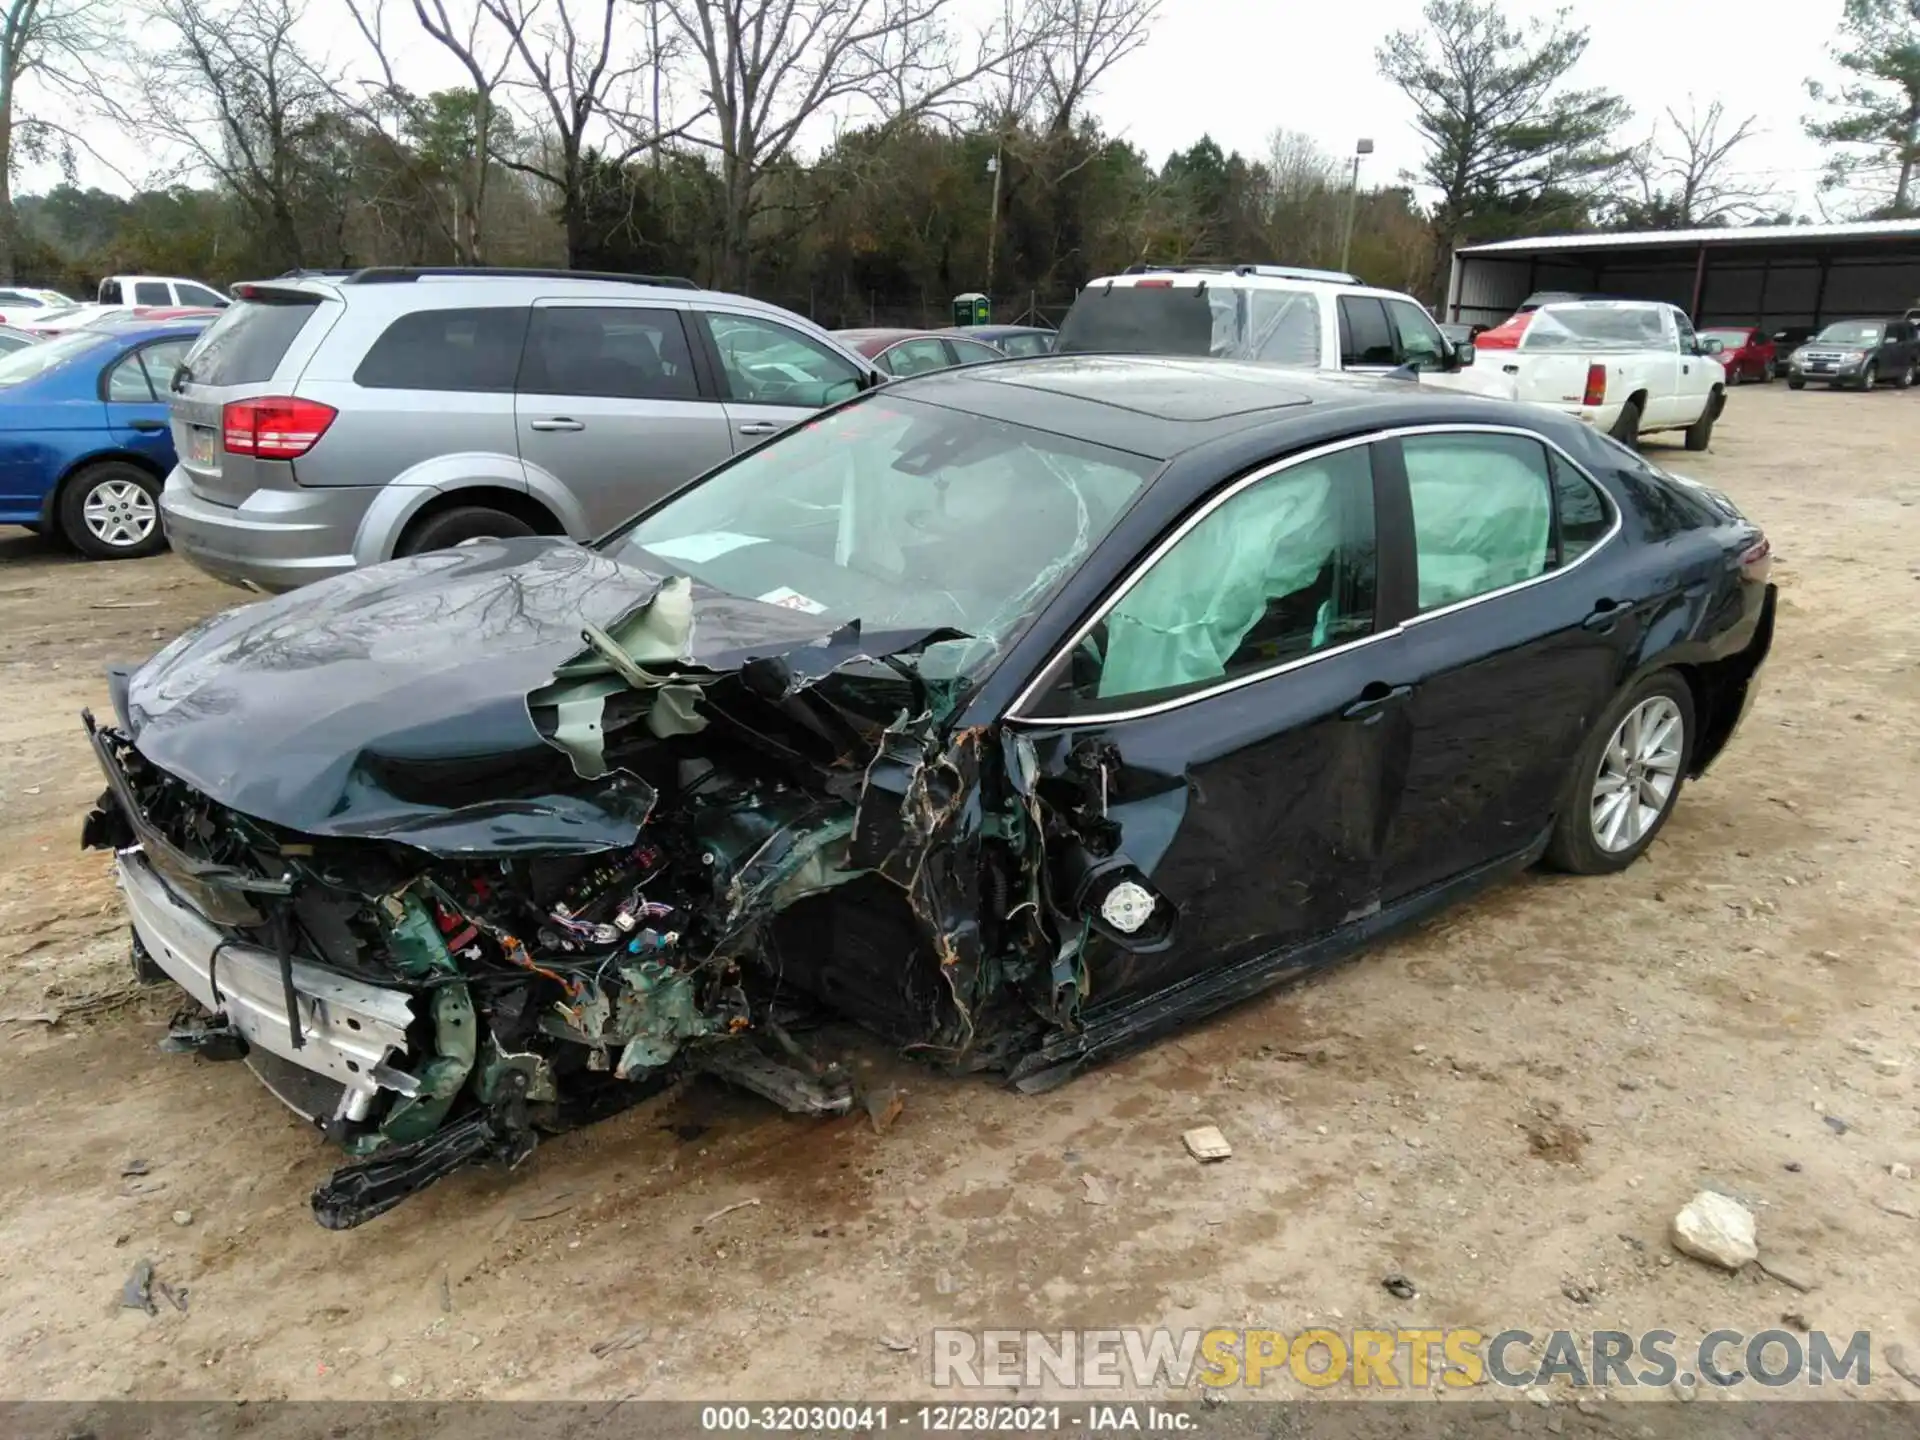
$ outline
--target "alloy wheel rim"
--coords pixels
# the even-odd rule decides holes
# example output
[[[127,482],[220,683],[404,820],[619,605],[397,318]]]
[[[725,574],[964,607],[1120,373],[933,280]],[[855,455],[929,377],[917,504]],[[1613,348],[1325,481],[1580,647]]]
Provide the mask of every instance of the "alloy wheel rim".
[[[1631,849],[1646,837],[1670,803],[1679,775],[1684,743],[1684,721],[1676,702],[1664,695],[1654,695],[1634,706],[1620,722],[1603,751],[1591,793],[1590,823],[1594,840],[1601,850],[1613,854]]]
[[[83,505],[82,517],[90,533],[103,544],[117,548],[130,548],[141,544],[151,536],[158,521],[157,509],[151,495],[137,483],[123,480],[108,480],[96,485],[88,494]]]

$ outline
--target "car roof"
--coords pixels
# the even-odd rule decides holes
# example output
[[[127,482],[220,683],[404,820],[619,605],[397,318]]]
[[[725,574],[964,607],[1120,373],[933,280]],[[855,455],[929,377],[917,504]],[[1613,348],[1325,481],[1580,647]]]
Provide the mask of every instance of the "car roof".
[[[870,355],[878,350],[907,339],[922,338],[939,338],[936,332],[915,329],[878,327],[871,328],[845,329],[832,332],[842,342]]]
[[[94,334],[130,344],[177,335],[196,335],[213,324],[213,316],[168,320],[141,320],[98,324],[65,332],[67,334]]]
[[[1157,287],[1168,284],[1226,290],[1251,289],[1313,293],[1336,291],[1340,294],[1402,300],[1412,299],[1406,292],[1373,287],[1357,281],[1308,273],[1287,273],[1267,274],[1214,270],[1170,268],[1163,270],[1132,272],[1096,278],[1083,287],[1081,295],[1102,288],[1132,288],[1145,282]]]
[[[1287,444],[1287,430],[1297,431],[1303,443],[1328,428],[1365,429],[1377,421],[1393,422],[1415,409],[1432,421],[1486,422],[1492,417],[1512,424],[1514,406],[1406,381],[1348,376],[1209,357],[1088,355],[1033,357],[1016,365],[961,367],[895,381],[880,392],[944,406],[1164,461],[1224,437],[1265,430],[1276,447]],[[1535,425],[1550,426],[1552,415],[1524,416]]]
[[[1003,325],[955,326],[943,327],[938,333],[964,338],[971,337],[1005,337],[1030,334],[1051,336],[1058,332],[1048,327],[1005,324]]]
[[[730,292],[708,289],[674,277],[546,270],[379,267],[353,271],[299,271],[235,283],[229,292],[242,301],[250,290],[306,293],[337,301],[376,307],[394,315],[421,308],[453,308],[489,301],[510,305],[535,300],[616,298],[679,306],[690,300],[791,323],[796,320],[829,334],[814,322],[777,304]]]

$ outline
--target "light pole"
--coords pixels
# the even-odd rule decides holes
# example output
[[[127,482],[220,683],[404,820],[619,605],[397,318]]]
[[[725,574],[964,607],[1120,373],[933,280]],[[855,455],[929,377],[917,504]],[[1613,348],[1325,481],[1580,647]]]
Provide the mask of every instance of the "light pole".
[[[1357,142],[1353,158],[1349,197],[1344,232],[1340,268],[1343,272],[1348,270],[1357,199],[1358,180],[1361,158],[1372,153],[1374,148],[1371,138],[1360,138]]]

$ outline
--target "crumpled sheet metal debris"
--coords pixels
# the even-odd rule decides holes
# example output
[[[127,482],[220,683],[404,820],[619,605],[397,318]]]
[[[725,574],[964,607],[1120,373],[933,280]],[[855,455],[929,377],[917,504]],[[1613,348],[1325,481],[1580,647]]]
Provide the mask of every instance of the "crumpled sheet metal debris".
[[[594,1119],[690,1071],[707,1070],[803,1113],[846,1114],[856,1100],[848,1077],[800,1052],[779,1029],[780,1009],[886,973],[817,977],[771,941],[782,918],[815,903],[864,914],[871,899],[898,896],[900,929],[866,954],[915,951],[927,981],[897,984],[901,1047],[952,1067],[1012,1069],[1024,1056],[1063,1076],[1088,1052],[1076,1039],[1099,937],[1062,911],[1051,862],[1064,852],[1113,853],[1111,744],[1043,754],[1028,734],[954,723],[968,687],[961,660],[991,652],[990,643],[942,629],[878,634],[647,573],[600,552],[539,539],[464,547],[388,574],[368,570],[314,598],[271,600],[200,627],[114,687],[120,729],[96,737],[114,791],[89,821],[89,844],[121,850],[136,820],[181,850],[206,894],[259,865],[224,925],[245,939],[254,920],[271,920],[285,968],[290,947],[362,982],[399,991],[422,1028],[365,1072],[372,1085],[316,1121],[356,1159],[314,1192],[315,1217],[335,1229],[365,1222],[461,1164],[523,1161],[544,1131]],[[217,1018],[182,1022],[173,1043],[206,1055],[247,1053]],[[900,1106],[867,1096],[869,1120],[883,1130]],[[1108,1014],[1098,1043],[1111,1048],[1129,1022]]]

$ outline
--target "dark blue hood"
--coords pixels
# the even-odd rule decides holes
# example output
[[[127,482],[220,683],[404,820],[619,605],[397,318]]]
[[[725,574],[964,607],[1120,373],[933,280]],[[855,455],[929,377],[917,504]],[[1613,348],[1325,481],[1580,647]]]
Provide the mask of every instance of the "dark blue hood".
[[[309,834],[390,838],[436,853],[495,854],[527,849],[592,851],[632,843],[653,797],[630,776],[583,783],[535,727],[526,699],[583,649],[583,623],[608,628],[654,598],[663,578],[562,538],[536,537],[473,544],[364,569],[221,614],[179,637],[137,671],[126,686],[121,717],[142,756],[235,812]],[[696,587],[688,661],[711,670],[734,670],[748,659],[830,646],[817,617]]]

